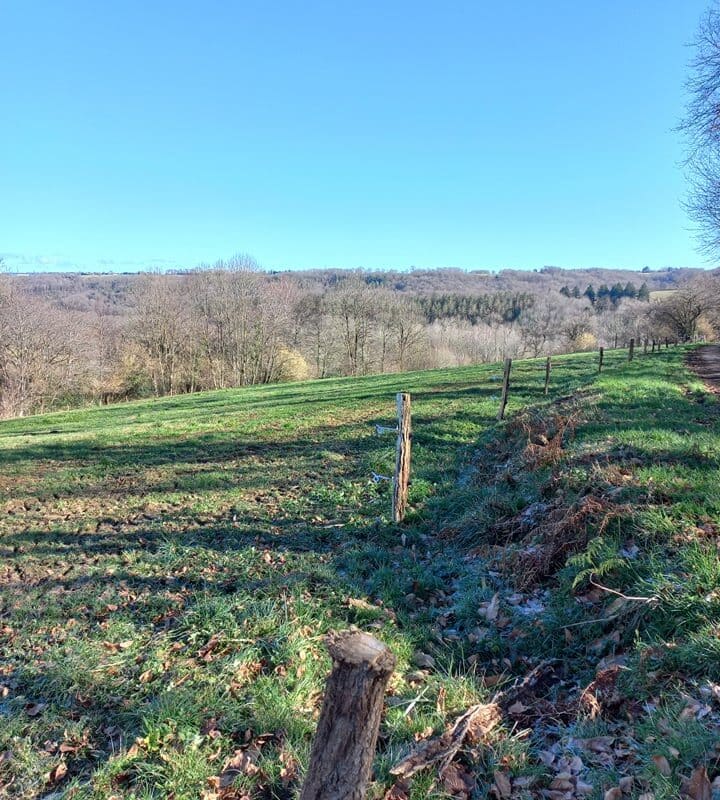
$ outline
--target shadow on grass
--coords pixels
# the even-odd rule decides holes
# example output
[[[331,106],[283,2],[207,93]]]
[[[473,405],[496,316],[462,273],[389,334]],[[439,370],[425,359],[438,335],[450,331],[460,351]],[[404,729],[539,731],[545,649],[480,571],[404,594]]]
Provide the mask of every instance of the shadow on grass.
[[[401,389],[413,392],[416,462],[413,482],[451,485],[459,469],[458,453],[494,423],[500,381],[488,381],[500,367],[450,377],[419,375],[373,377],[356,385],[340,382],[248,390],[240,399],[232,393],[165,399],[155,404],[132,404],[78,414],[86,426],[100,425],[96,437],[60,442],[54,436],[88,430],[70,419],[30,421],[23,435],[17,422],[0,432],[14,441],[3,454],[3,463],[20,471],[10,501],[36,497],[38,505],[6,517],[0,551],[5,567],[3,617],[22,634],[0,642],[0,653],[11,672],[11,712],[26,736],[25,704],[48,700],[52,713],[34,735],[38,746],[80,719],[91,729],[96,752],[92,759],[71,764],[71,773],[87,778],[108,764],[118,747],[101,732],[109,727],[121,730],[126,744],[152,727],[173,726],[171,709],[185,704],[184,723],[197,737],[205,720],[219,711],[227,720],[223,734],[231,739],[249,727],[257,734],[274,719],[297,725],[300,738],[313,728],[313,705],[296,712],[279,692],[264,708],[251,682],[236,697],[228,691],[241,659],[255,659],[260,665],[255,683],[292,669],[287,643],[305,624],[315,637],[331,627],[377,622],[411,650],[433,636],[432,622],[401,607],[405,596],[421,597],[449,586],[454,577],[439,553],[426,576],[411,547],[399,548],[399,532],[379,519],[388,507],[388,486],[369,483],[371,468],[392,467],[393,437],[372,436],[373,422],[392,423],[393,392]],[[518,366],[513,378],[510,411],[530,401],[551,402],[556,393],[572,394],[594,378],[594,355],[570,360],[554,375],[548,400],[541,397],[543,362]],[[646,421],[647,431],[667,435],[692,422],[689,414]],[[652,379],[657,364],[622,365],[619,354],[607,367]],[[258,426],[257,432],[236,431],[230,419],[226,431],[218,417],[236,412]],[[212,431],[164,432],[162,425],[212,422]],[[632,457],[684,459],[683,449],[665,447]],[[143,517],[142,498],[155,502],[170,494],[179,507],[164,506]],[[340,419],[347,408],[357,415],[355,422],[334,424],[314,416],[319,408]],[[414,546],[423,547],[427,524],[403,528]],[[311,430],[277,429],[306,410]],[[208,662],[201,653],[216,633],[225,650]],[[347,596],[369,596],[380,612],[349,606]],[[106,646],[127,639],[135,642],[128,658]],[[311,620],[287,610],[304,604],[313,609]],[[18,435],[32,436],[50,436],[48,441],[17,442]],[[143,683],[144,670],[157,668],[161,676]],[[67,511],[67,518],[45,519],[52,509]],[[81,533],[75,528],[90,519],[97,529]],[[266,417],[279,406],[288,407],[284,417]],[[54,628],[68,628],[56,642]],[[185,690],[175,687],[189,673]],[[82,503],[68,511],[66,501]],[[179,644],[176,660],[167,656]]]

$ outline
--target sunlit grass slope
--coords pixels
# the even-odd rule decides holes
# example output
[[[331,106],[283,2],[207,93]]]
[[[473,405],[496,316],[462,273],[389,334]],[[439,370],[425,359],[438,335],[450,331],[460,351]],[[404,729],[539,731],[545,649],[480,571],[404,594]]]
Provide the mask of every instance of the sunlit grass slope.
[[[209,393],[28,418],[0,423],[0,549],[3,558],[0,642],[0,782],[8,796],[31,798],[56,792],[77,798],[190,798],[224,796],[292,797],[307,756],[328,664],[322,640],[327,631],[357,625],[382,637],[399,657],[376,763],[378,786],[386,785],[388,766],[431,729],[436,731],[472,702],[492,691],[483,677],[487,645],[469,633],[478,626],[470,605],[490,599],[495,589],[479,577],[449,637],[440,636],[437,618],[472,578],[451,541],[438,544],[434,534],[459,509],[446,507],[472,500],[465,487],[477,459],[476,442],[494,429],[500,390],[500,365],[302,383]],[[626,351],[606,354],[605,388],[618,415],[618,436],[628,436],[634,414],[652,414],[663,387],[684,377],[679,349],[628,365]],[[545,404],[594,384],[598,365],[595,353],[555,358],[549,398],[543,398],[544,361],[526,361],[515,364],[508,416],[530,404]],[[389,485],[370,478],[393,473],[394,436],[375,436],[374,423],[394,424],[394,393],[412,392],[414,437],[411,513],[402,529],[389,524]],[[675,432],[676,410],[661,422],[678,446],[687,446],[690,422]],[[517,740],[498,741],[487,768],[519,752]],[[253,769],[228,770],[229,758],[251,744]],[[421,776],[412,788],[413,798],[444,796]],[[489,640],[503,659],[501,632]],[[678,392],[672,402],[694,402]]]

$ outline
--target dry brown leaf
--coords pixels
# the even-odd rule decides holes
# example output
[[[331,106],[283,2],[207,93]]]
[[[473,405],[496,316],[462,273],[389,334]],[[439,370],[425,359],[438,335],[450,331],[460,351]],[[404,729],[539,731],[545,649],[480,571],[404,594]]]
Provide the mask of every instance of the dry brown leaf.
[[[615,740],[615,737],[611,736],[600,736],[582,740],[577,740],[579,745],[590,752],[597,753],[609,753],[611,746]]]
[[[385,794],[383,800],[409,800],[410,782],[405,780],[401,780],[392,785]]]
[[[707,769],[703,766],[694,769],[688,781],[683,781],[682,794],[691,800],[711,800],[712,796],[712,786],[709,780]]]
[[[292,754],[291,754],[283,750],[280,753],[279,759],[282,766],[280,772],[280,777],[282,782],[286,786],[292,783],[297,779],[299,772],[299,764]]]
[[[494,783],[491,790],[499,800],[504,800],[511,797],[512,793],[512,785],[509,776],[505,773],[497,770],[494,774]]]
[[[63,780],[67,774],[67,765],[63,762],[59,762],[46,776],[46,784],[56,784]]]
[[[133,644],[133,640],[128,640],[121,642],[112,642],[106,641],[102,643],[104,648],[110,652],[113,653],[129,649]]]
[[[538,751],[538,756],[544,765],[550,767],[555,760],[556,756],[552,752],[548,751]]]
[[[490,622],[496,621],[499,611],[499,594],[496,593],[484,609],[481,610],[481,614]]]
[[[574,792],[575,784],[572,774],[565,772],[561,772],[556,775],[550,785],[550,789],[565,792]]]
[[[666,757],[661,755],[655,755],[651,757],[653,761],[660,774],[666,777],[670,777],[672,774],[672,770]]]
[[[417,651],[413,656],[413,661],[417,667],[423,668],[430,669],[434,667],[435,663],[435,659],[430,655],[421,651]]]
[[[604,792],[604,800],[622,800],[622,790],[618,787],[614,787]]]
[[[218,788],[222,789],[232,785],[237,776],[241,774],[252,776],[258,773],[259,769],[255,763],[251,755],[245,750],[237,750],[234,755],[225,765],[219,777]]]
[[[474,780],[471,774],[460,765],[456,763],[451,763],[442,773],[443,787],[451,796],[463,800],[469,800],[474,787]]]
[[[421,731],[415,732],[414,737],[415,742],[418,742],[426,740],[432,736],[434,729],[430,726],[428,726]]]

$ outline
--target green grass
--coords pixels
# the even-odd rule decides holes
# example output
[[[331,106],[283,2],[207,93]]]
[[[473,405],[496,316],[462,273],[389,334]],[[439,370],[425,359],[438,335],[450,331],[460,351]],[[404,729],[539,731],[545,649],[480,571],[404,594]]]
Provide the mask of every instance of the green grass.
[[[41,416],[0,423],[0,546],[4,588],[0,608],[0,753],[0,787],[11,797],[186,798],[232,796],[216,786],[227,760],[241,747],[253,754],[253,767],[236,777],[237,796],[291,798],[306,762],[329,663],[322,643],[326,632],[356,625],[384,639],[398,657],[378,752],[375,790],[389,786],[388,768],[430,730],[437,732],[471,703],[490,697],[499,678],[524,672],[541,653],[568,659],[578,680],[593,677],[593,641],[616,631],[597,622],[611,598],[581,608],[575,597],[593,574],[622,592],[660,598],[640,614],[622,608],[623,628],[610,644],[632,664],[624,689],[651,703],[655,680],[673,704],[678,683],[718,677],[715,591],[720,592],[713,537],[697,531],[720,522],[718,408],[683,368],[681,347],[626,363],[626,351],[607,353],[605,373],[598,379],[593,353],[554,359],[550,397],[542,398],[543,360],[516,362],[508,416],[534,403],[546,408],[561,395],[581,397],[582,419],[559,464],[524,471],[509,483],[496,468],[513,455],[512,424],[496,425],[501,369],[499,365],[250,388]],[[468,550],[492,547],[493,527],[552,492],[564,491],[568,502],[582,494],[590,478],[619,490],[617,502],[634,507],[527,597],[551,590],[540,618],[523,617],[510,602],[513,577],[497,573],[490,550],[466,560]],[[395,437],[374,435],[374,423],[393,424],[395,391],[412,392],[414,433],[411,514],[401,529],[390,524],[389,484],[371,482],[371,473],[392,474]],[[464,754],[484,795],[496,767],[521,775],[540,771],[532,738],[517,736],[510,721],[482,755]],[[497,592],[501,595],[503,624],[487,626],[478,611]],[[447,796],[425,775],[413,784],[412,798]],[[707,723],[700,723],[688,761],[710,748]],[[434,656],[434,668],[420,670],[413,660],[418,651]],[[554,733],[557,744],[573,739],[570,724]],[[597,797],[612,773],[605,767],[597,781]],[[619,556],[631,539],[641,556]],[[614,487],[618,464],[631,475]],[[563,626],[577,623],[575,636],[567,641]],[[644,760],[636,769],[654,780]]]

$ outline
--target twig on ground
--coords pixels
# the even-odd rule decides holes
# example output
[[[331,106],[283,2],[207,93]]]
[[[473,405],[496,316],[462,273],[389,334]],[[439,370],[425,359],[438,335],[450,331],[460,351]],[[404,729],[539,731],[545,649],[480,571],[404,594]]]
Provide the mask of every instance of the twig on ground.
[[[424,743],[420,748],[397,764],[390,770],[391,774],[401,779],[406,779],[434,764],[440,764],[439,773],[441,777],[463,745],[467,736],[471,733],[478,738],[487,734],[499,723],[502,717],[502,706],[509,706],[519,694],[535,685],[555,661],[548,660],[542,662],[523,678],[508,689],[497,694],[490,703],[484,703],[473,705],[465,712],[441,735]]]

